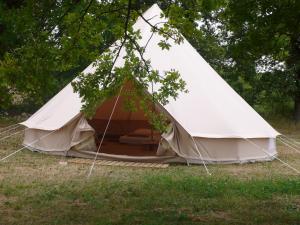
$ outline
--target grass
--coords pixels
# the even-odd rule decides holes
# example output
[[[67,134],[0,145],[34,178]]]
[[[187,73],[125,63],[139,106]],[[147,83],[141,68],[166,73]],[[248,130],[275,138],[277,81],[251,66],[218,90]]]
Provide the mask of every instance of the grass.
[[[71,164],[63,165],[59,164],[62,158],[32,152],[25,150],[0,164],[0,224],[7,225],[14,224],[75,225],[153,224],[267,224],[300,224],[300,179],[298,175],[277,161],[261,163],[237,165],[212,165],[208,166],[213,175],[209,177],[202,166],[173,165],[166,169],[151,169],[96,166],[90,179],[86,178],[89,166],[85,165]],[[279,157],[300,169],[300,154],[286,148],[278,143]],[[0,159],[21,146],[21,137],[16,137],[0,143]],[[280,131],[288,131],[289,135],[299,139],[300,133],[297,128],[280,127]]]

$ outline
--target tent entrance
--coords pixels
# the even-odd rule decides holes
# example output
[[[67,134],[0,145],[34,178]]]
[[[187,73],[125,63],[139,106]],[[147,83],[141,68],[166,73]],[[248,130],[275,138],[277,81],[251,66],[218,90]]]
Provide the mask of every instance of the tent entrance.
[[[108,129],[105,135],[104,140],[102,144],[100,152],[102,153],[118,155],[141,156],[155,156],[161,136],[158,132],[151,130],[150,124],[139,121],[124,121],[112,120]],[[98,149],[104,131],[103,128],[107,125],[108,120],[100,120],[94,118],[88,122],[95,130],[95,141]]]
[[[103,102],[96,112],[93,118],[87,122],[95,129],[95,140],[98,148],[108,122],[110,122],[104,138],[100,151],[102,153],[117,155],[140,156],[155,156],[161,136],[161,134],[153,129],[141,109],[137,109],[136,111],[129,111],[124,109],[125,97],[121,95],[119,99],[110,121],[109,120],[111,113],[117,97],[113,97]],[[127,91],[130,87],[126,84]]]

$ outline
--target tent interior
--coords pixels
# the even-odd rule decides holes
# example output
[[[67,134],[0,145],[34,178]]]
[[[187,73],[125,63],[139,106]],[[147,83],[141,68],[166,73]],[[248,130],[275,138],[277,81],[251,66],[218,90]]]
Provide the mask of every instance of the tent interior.
[[[95,140],[97,148],[98,149],[102,138],[104,138],[99,152],[108,154],[134,156],[156,156],[156,153],[161,136],[161,134],[153,128],[146,117],[144,111],[137,105],[137,110],[131,110],[125,109],[126,99],[127,97],[121,94],[119,98],[116,96],[106,100],[99,106],[93,118],[88,121],[95,131]],[[128,84],[123,87],[123,93],[131,90],[131,85]],[[154,108],[150,104],[149,107]]]

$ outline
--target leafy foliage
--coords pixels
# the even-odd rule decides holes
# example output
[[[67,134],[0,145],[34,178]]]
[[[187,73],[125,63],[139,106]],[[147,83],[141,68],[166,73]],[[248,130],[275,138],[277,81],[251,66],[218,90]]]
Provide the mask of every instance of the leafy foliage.
[[[123,0],[115,1],[74,1],[70,0],[58,1],[45,1],[29,0],[27,1],[17,1],[13,3],[6,1],[0,3],[1,46],[6,46],[1,50],[0,61],[0,71],[1,89],[0,110],[8,109],[15,105],[17,97],[21,104],[30,103],[31,107],[36,108],[48,99],[75,76],[82,69],[92,62],[96,60],[96,64],[100,65],[95,75],[87,77],[79,75],[75,88],[83,98],[84,104],[83,111],[90,115],[102,100],[115,94],[123,82],[130,80],[134,80],[135,87],[140,96],[146,96],[145,94],[141,95],[153,82],[167,85],[152,93],[153,97],[144,97],[143,102],[156,101],[166,104],[169,97],[176,98],[179,91],[184,90],[184,84],[177,71],[168,71],[163,79],[155,69],[150,67],[150,61],[143,59],[144,47],[138,46],[137,41],[140,35],[132,31],[131,26],[138,16],[142,16],[142,12],[152,4],[152,2]],[[159,32],[165,39],[159,44],[164,48],[169,48],[168,40],[171,39],[178,44],[184,39],[172,25],[165,24],[159,28],[153,25],[153,32]],[[114,67],[115,61],[119,52],[123,47],[127,53],[124,66]],[[116,47],[114,51],[104,51],[117,40],[122,40],[119,47]],[[138,58],[133,52],[138,51],[140,56]],[[154,115],[150,116],[155,120]]]
[[[169,40],[180,43],[182,38],[178,30],[225,80],[252,105],[262,112],[282,113],[294,108],[295,113],[300,115],[300,74],[299,69],[300,61],[299,22],[300,2],[295,0],[247,0],[243,1],[231,0],[126,0],[106,1],[87,0],[83,1],[71,0],[54,1],[22,0],[11,1],[5,0],[0,2],[0,111],[9,110],[16,105],[27,104],[32,111],[45,102],[88,65],[96,59],[98,63],[106,57],[107,68],[101,67],[95,76],[94,80],[83,82],[86,86],[93,85],[85,90],[77,84],[77,89],[85,99],[84,111],[91,115],[94,109],[90,106],[101,102],[104,98],[117,93],[122,82],[132,78],[122,74],[136,70],[143,71],[137,78],[142,79],[141,89],[154,82],[166,85],[167,81],[156,77],[155,68],[147,68],[151,63],[143,59],[144,46],[137,46],[138,34],[131,31],[131,26],[139,15],[154,3],[158,3],[169,19],[169,23],[159,27],[154,26],[152,31],[160,33],[164,38],[159,44],[161,48],[166,50],[170,48]],[[163,102],[170,97],[176,97],[175,93],[184,90],[177,71],[170,71],[166,75],[173,79],[171,85],[153,94],[155,101]],[[124,41],[123,48],[131,55],[134,51],[139,52],[139,56],[128,56],[126,68],[115,68],[113,61],[118,53],[104,51],[118,40]],[[103,82],[107,82],[107,90],[100,94],[96,89],[97,83],[101,86]],[[109,80],[117,74],[116,80]]]
[[[300,25],[300,5],[299,1],[277,0],[273,1],[263,0],[249,0],[243,1],[229,0],[219,12],[217,17],[222,25],[223,33],[223,38],[226,43],[226,57],[231,59],[234,63],[232,66],[236,73],[231,73],[231,80],[242,80],[242,87],[238,88],[239,92],[252,104],[271,105],[276,106],[276,102],[287,108],[286,102],[294,101],[296,117],[300,120],[300,115],[297,111],[297,106],[300,101],[299,93],[300,91],[300,66]],[[280,111],[284,110],[281,107]]]
[[[127,95],[127,100],[128,104],[126,105],[128,110],[136,110],[136,108],[140,108],[144,111],[150,122],[157,130],[164,131],[166,127],[166,118],[159,112],[154,107],[148,107],[157,103],[166,104],[169,102],[169,98],[176,98],[181,91],[185,91],[185,82],[180,78],[180,74],[175,70],[165,71],[162,76],[159,71],[152,68],[150,60],[144,58],[144,52],[146,47],[139,46],[138,41],[141,37],[138,31],[131,31],[125,30],[125,34],[122,40],[116,42],[115,45],[99,56],[93,66],[96,67],[96,71],[91,74],[87,74],[81,73],[72,84],[75,91],[78,91],[83,100],[84,104],[82,110],[88,116],[92,117],[99,106],[104,100],[116,95]],[[183,40],[176,30],[171,32],[170,26],[166,26],[166,29],[153,27],[152,32],[158,32],[168,34],[166,39],[173,38],[179,45]],[[121,89],[128,83],[133,84],[133,88],[130,91],[130,95],[125,91]],[[157,90],[153,89],[154,83],[161,87]],[[158,44],[161,46],[161,42]]]

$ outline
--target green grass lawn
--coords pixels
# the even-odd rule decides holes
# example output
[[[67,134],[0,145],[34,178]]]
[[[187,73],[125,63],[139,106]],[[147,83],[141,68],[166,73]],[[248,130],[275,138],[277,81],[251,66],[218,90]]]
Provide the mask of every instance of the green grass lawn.
[[[35,153],[25,150],[0,164],[0,225],[15,224],[19,225],[38,224],[55,224],[59,225],[76,224],[101,224],[105,225],[114,224],[211,224],[287,224],[291,225],[300,224],[300,176],[277,161],[261,163],[238,165],[207,165],[213,176],[208,176],[202,166],[173,165],[166,169],[151,169],[96,166],[91,177],[87,180],[89,165],[73,164],[62,165],[58,163],[64,158]],[[292,151],[279,144],[279,157],[300,170],[300,154]],[[0,159],[21,146],[21,136],[0,143]],[[300,137],[300,131],[292,128],[281,128],[294,137]]]

